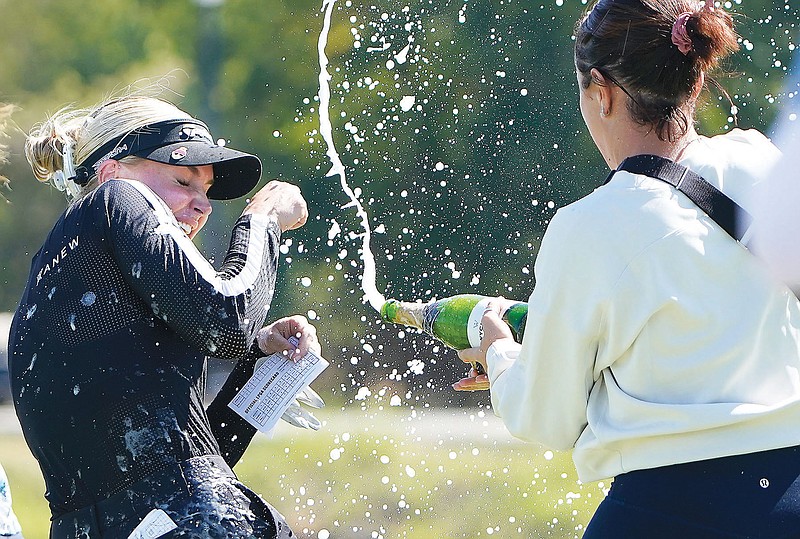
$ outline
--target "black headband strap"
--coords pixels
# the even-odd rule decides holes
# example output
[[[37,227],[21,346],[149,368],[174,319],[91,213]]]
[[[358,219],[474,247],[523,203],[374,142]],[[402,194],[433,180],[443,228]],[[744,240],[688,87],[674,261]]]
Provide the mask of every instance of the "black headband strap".
[[[77,185],[85,185],[98,169],[103,162],[109,159],[119,160],[130,155],[134,155],[175,142],[193,141],[202,140],[211,144],[215,144],[205,124],[198,120],[188,118],[182,119],[168,120],[142,126],[119,138],[114,139],[102,145],[85,159],[75,169],[75,175],[72,179]]]

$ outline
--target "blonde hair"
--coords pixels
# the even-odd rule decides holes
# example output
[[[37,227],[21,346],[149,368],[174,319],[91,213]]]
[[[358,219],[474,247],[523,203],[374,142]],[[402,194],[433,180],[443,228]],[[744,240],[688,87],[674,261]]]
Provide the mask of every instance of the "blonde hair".
[[[11,115],[16,108],[14,105],[0,103],[0,138],[7,138],[6,128]],[[0,142],[0,164],[5,164],[8,160],[8,149],[5,143]],[[4,175],[0,174],[0,186],[4,186],[8,185],[9,181]]]
[[[66,148],[70,145],[73,158],[73,166],[77,166],[103,145],[116,139],[120,139],[136,129],[146,125],[166,120],[192,118],[189,114],[168,102],[156,97],[137,95],[127,95],[122,97],[109,99],[89,109],[62,108],[43,122],[34,126],[27,137],[25,147],[25,154],[35,176],[41,182],[53,181],[57,171],[64,171]],[[92,176],[87,184],[66,190],[69,200],[80,199],[98,186],[96,171],[90,170]]]

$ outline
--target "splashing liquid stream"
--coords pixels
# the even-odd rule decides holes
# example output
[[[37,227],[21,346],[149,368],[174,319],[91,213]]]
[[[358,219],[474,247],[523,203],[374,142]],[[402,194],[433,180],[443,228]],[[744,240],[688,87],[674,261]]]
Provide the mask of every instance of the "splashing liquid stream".
[[[363,266],[362,280],[363,300],[371,305],[378,313],[385,301],[383,294],[378,291],[376,281],[376,268],[375,259],[370,247],[371,237],[371,231],[368,214],[347,181],[346,171],[337,151],[334,143],[329,109],[330,105],[330,84],[331,76],[327,70],[329,62],[325,52],[330,28],[332,11],[336,0],[323,0],[324,18],[323,26],[318,40],[319,74],[319,110],[320,133],[327,146],[326,154],[330,160],[332,165],[325,177],[339,175],[341,185],[343,190],[352,201],[343,208],[354,206],[364,231],[362,238],[362,254]]]

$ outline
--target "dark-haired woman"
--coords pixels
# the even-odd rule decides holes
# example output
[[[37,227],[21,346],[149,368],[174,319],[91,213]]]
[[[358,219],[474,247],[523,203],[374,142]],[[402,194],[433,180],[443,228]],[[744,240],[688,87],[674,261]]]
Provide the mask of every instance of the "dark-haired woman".
[[[584,538],[778,538],[800,536],[800,348],[800,303],[787,287],[772,277],[757,258],[674,186],[646,174],[617,170],[601,188],[557,212],[547,230],[536,261],[536,286],[530,298],[524,342],[518,346],[498,316],[504,302],[498,299],[483,317],[485,333],[481,346],[460,353],[465,361],[480,361],[487,369],[493,407],[514,435],[560,449],[571,449],[580,480],[591,481],[614,477],[613,485],[586,530]],[[611,170],[633,155],[651,155],[679,162],[735,201],[743,201],[780,152],[758,131],[737,129],[711,138],[699,135],[693,126],[696,103],[712,69],[737,46],[731,18],[721,7],[682,0],[600,0],[577,25],[575,53],[581,112],[595,143]],[[458,390],[481,385],[474,378],[455,385]]]

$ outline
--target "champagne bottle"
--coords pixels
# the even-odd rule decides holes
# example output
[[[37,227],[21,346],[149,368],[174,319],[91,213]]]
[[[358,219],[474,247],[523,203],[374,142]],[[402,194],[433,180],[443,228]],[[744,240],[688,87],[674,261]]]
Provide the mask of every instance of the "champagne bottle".
[[[449,347],[459,350],[479,346],[483,333],[481,320],[487,305],[491,298],[485,296],[472,294],[461,294],[425,303],[413,302],[404,302],[393,299],[387,300],[381,308],[380,313],[383,321],[414,327],[439,340]],[[508,324],[516,342],[522,342],[528,307],[526,302],[517,302],[501,314],[501,318]],[[483,373],[482,367],[478,364],[472,364],[476,371]]]

